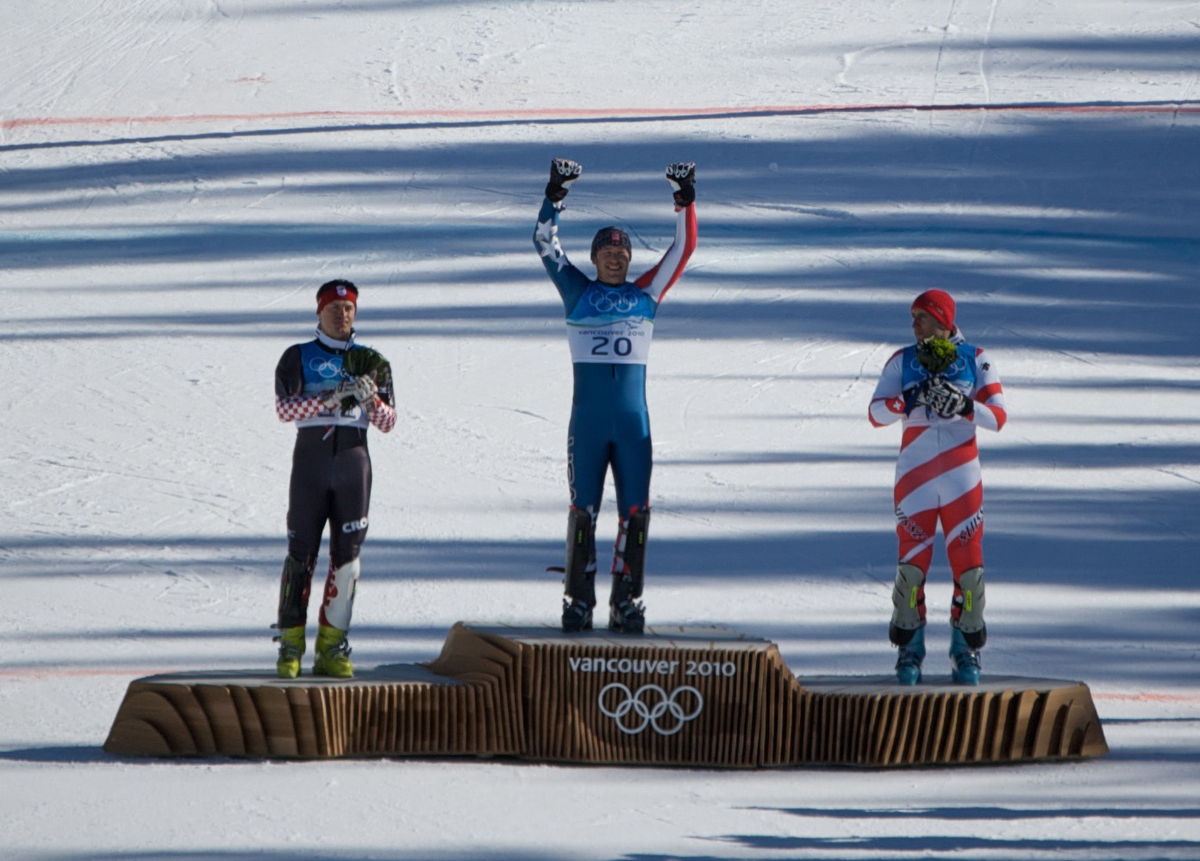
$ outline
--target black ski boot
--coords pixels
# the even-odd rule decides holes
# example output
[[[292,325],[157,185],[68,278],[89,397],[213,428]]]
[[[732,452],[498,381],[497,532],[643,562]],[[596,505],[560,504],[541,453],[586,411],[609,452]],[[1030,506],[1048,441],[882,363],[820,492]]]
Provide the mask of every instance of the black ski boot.
[[[648,508],[635,511],[626,518],[622,518],[613,563],[613,580],[610,602],[609,631],[641,635],[644,631],[644,605],[638,600],[643,593],[646,544],[650,512]]]
[[[614,632],[630,634],[643,634],[645,621],[643,602],[637,601],[635,591],[636,585],[633,576],[627,574],[614,578],[610,604],[610,615],[608,629]]]
[[[578,599],[567,601],[564,597],[562,616],[562,629],[564,633],[574,633],[584,631],[589,631],[593,629],[593,607],[585,602]]]
[[[563,600],[562,629],[565,634],[593,630],[593,609],[596,603],[594,583],[595,569],[594,519],[588,510],[571,507],[569,515],[564,576],[565,596]]]

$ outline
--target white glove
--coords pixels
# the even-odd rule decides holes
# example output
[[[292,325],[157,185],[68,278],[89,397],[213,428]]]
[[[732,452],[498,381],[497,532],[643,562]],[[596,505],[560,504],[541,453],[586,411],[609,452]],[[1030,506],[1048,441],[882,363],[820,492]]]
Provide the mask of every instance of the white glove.
[[[378,386],[372,377],[368,375],[364,375],[354,378],[352,393],[354,398],[361,404],[365,406],[370,405],[373,401],[378,391]]]
[[[336,388],[326,394],[322,402],[323,409],[340,412],[342,408],[342,403],[345,398],[355,398],[355,378],[351,378],[341,380]]]

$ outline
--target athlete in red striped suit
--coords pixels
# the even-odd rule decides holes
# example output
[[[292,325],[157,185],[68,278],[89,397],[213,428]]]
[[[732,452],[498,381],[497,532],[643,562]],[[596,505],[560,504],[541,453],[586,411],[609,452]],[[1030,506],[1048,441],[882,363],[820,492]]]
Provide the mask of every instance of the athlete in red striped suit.
[[[956,326],[954,298],[942,290],[927,290],[911,305],[912,327],[917,342],[894,353],[886,362],[869,407],[870,422],[877,427],[902,422],[902,438],[895,476],[894,498],[899,550],[889,639],[900,649],[896,675],[902,684],[917,684],[925,651],[924,637],[925,615],[924,589],[940,521],[954,582],[950,651],[954,680],[965,685],[979,683],[979,650],[985,644],[982,487],[975,428],[999,431],[1007,420],[1001,384],[995,367],[983,349],[967,343]],[[928,339],[946,339],[956,346],[952,362],[940,369],[920,347]]]

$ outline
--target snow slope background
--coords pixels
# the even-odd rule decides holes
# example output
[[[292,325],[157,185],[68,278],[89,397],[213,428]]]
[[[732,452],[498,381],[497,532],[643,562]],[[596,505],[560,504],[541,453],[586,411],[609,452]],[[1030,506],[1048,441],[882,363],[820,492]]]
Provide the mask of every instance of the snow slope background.
[[[541,2],[61,0],[1,6],[7,40],[0,58],[0,288],[3,292],[3,498],[0,502],[0,854],[9,858],[395,858],[399,859],[1200,858],[1200,361],[1200,86],[1200,3],[1163,0],[894,0],[890,2]],[[660,313],[648,384],[656,446],[649,624],[724,624],[777,642],[796,674],[880,674],[892,666],[886,633],[894,555],[890,494],[898,431],[871,429],[864,412],[883,361],[909,338],[907,303],[929,285],[956,295],[963,331],[995,355],[1012,416],[1001,435],[981,433],[988,515],[989,628],[984,672],[1086,680],[1095,697],[1113,753],[1089,763],[899,771],[582,768],[501,761],[171,762],[115,760],[100,749],[128,681],[155,671],[269,667],[293,430],[273,417],[272,371],[283,349],[311,336],[315,286],[340,275],[361,285],[360,337],[389,356],[399,376],[400,424],[372,444],[377,479],[352,641],[359,666],[432,659],[455,620],[554,624],[561,587],[543,568],[561,560],[570,369],[558,302],[529,241],[551,156],[585,163],[563,221],[564,246],[582,264],[594,228],[616,221],[635,235],[634,269],[656,259],[672,238],[667,161],[698,162],[700,248]],[[943,659],[950,578],[940,555],[930,578],[931,669]]]

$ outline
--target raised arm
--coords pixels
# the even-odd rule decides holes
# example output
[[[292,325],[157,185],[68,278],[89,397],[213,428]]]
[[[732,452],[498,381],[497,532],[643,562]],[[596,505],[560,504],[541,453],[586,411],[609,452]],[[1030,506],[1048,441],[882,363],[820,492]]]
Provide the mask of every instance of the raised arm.
[[[697,226],[694,203],[695,199],[695,163],[687,162],[668,165],[666,169],[666,178],[672,189],[676,213],[676,229],[674,241],[662,258],[656,265],[637,279],[635,283],[657,301],[661,301],[666,293],[682,274],[697,244]]]
[[[549,180],[533,234],[533,243],[549,276],[554,283],[567,308],[572,308],[588,283],[588,277],[571,263],[561,246],[558,236],[559,215],[565,207],[564,200],[571,184],[578,180],[582,172],[582,164],[566,159],[552,159]]]

